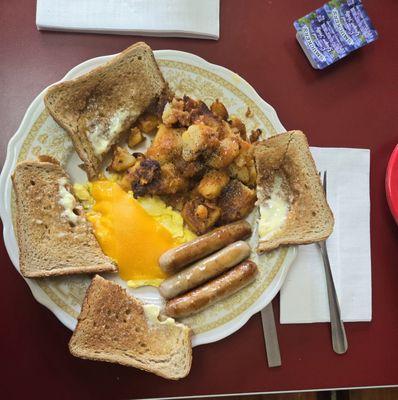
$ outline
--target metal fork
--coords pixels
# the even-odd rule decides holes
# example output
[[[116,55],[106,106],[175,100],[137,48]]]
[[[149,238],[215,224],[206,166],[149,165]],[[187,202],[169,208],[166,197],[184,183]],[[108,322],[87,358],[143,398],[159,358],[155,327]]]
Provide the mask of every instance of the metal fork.
[[[322,255],[326,279],[327,287],[330,316],[331,330],[333,349],[337,354],[343,354],[348,350],[348,345],[344,325],[341,319],[341,314],[338,299],[336,292],[332,274],[325,240],[317,243]],[[327,171],[324,171],[322,179],[325,196],[327,196]]]

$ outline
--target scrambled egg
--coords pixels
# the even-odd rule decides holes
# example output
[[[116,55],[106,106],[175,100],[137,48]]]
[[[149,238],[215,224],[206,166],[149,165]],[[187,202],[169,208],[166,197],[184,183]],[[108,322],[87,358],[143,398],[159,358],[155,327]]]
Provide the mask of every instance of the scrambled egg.
[[[194,239],[197,236],[184,226],[184,222],[180,213],[175,211],[169,206],[167,206],[159,197],[155,196],[153,197],[142,197],[137,200],[146,211],[151,216],[171,233],[172,237],[180,244]]]
[[[120,277],[128,282],[129,287],[137,287],[149,285],[158,286],[166,277],[158,264],[158,260],[161,254],[167,250],[192,239],[196,236],[184,226],[182,215],[166,205],[159,197],[143,197],[138,200],[134,199],[132,192],[126,192],[113,180],[101,179],[84,185],[74,184],[75,195],[82,203],[87,212],[87,219],[92,223],[95,235],[104,253],[113,259],[118,264]]]

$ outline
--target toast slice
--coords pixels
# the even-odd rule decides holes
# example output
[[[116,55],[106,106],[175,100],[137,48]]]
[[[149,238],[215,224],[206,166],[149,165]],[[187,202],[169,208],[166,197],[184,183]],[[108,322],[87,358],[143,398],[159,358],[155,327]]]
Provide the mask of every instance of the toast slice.
[[[94,179],[99,173],[103,159],[110,148],[147,108],[153,102],[157,99],[166,88],[166,83],[160,71],[150,47],[143,42],[139,42],[126,49],[108,62],[75,79],[57,84],[48,89],[44,99],[45,104],[49,112],[56,122],[67,131],[73,142],[76,151],[83,162],[83,167],[87,173],[90,180]]]
[[[141,369],[168,379],[176,380],[185,377],[190,371],[192,359],[191,332],[187,326],[174,322],[172,318],[161,317],[163,321],[158,319],[159,308],[155,306],[143,306],[141,302],[129,294],[118,284],[96,275],[87,290],[76,328],[69,343],[69,348],[72,355],[86,359],[110,362]]]
[[[257,171],[257,187],[258,203],[260,207],[259,238],[258,252],[264,252],[272,250],[281,245],[307,244],[324,240],[332,233],[334,222],[333,214],[327,202],[321,182],[304,133],[300,131],[290,131],[257,143],[254,152]]]
[[[13,185],[16,196],[16,226],[19,251],[20,271],[24,277],[33,278],[84,273],[109,272],[116,272],[117,268],[111,259],[104,255],[92,231],[91,225],[85,218],[83,209],[75,200],[71,190],[68,176],[60,165],[52,157],[43,156],[37,161],[23,161],[17,165],[12,176]]]

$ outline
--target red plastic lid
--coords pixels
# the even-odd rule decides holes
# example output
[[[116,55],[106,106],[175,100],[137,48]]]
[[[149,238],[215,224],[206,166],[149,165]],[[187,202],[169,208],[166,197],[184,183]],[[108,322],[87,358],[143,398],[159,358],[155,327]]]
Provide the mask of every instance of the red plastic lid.
[[[386,184],[386,190],[387,200],[392,214],[397,224],[398,224],[398,146],[397,144],[390,157],[387,168],[385,186]]]

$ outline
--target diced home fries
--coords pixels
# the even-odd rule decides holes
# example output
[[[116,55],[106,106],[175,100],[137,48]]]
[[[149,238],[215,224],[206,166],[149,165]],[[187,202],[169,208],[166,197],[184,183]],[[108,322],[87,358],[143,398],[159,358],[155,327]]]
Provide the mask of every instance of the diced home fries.
[[[146,138],[143,134],[155,134],[146,153],[129,153],[126,149],[116,148],[110,169],[122,174],[118,183],[126,190],[132,190],[136,198],[148,195],[160,196],[165,202],[180,211],[185,222],[196,234],[203,234],[216,226],[226,224],[245,217],[252,211],[256,200],[255,186],[256,182],[256,171],[253,156],[253,143],[257,140],[261,133],[260,128],[247,135],[245,124],[237,116],[230,116],[224,104],[217,99],[209,107],[202,101],[185,96],[181,98],[174,98],[167,102],[158,115],[147,113],[143,115],[131,129],[128,144],[131,149]]]

